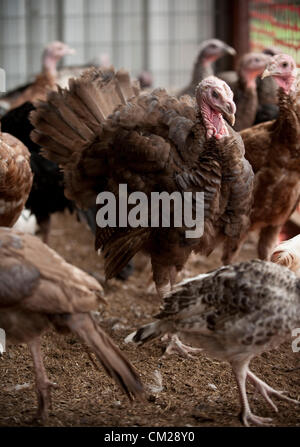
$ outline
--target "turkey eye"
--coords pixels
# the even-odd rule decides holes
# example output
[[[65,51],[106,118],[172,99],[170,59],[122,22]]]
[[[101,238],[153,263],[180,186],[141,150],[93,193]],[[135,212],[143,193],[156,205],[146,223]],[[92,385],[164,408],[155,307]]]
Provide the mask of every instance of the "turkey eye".
[[[212,92],[212,96],[217,99],[218,97],[219,99],[219,94],[214,90]]]
[[[286,68],[288,65],[287,61],[286,63],[285,61],[283,64],[282,62],[282,67]]]

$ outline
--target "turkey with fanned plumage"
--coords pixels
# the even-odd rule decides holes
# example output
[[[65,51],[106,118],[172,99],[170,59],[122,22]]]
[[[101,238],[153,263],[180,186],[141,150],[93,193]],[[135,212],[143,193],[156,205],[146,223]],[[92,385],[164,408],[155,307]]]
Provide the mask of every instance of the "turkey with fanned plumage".
[[[156,89],[150,94],[140,95],[138,87],[131,83],[128,73],[124,71],[112,72],[103,74],[100,70],[90,69],[80,79],[70,80],[69,89],[49,93],[47,102],[39,102],[31,116],[32,122],[36,129],[31,134],[33,140],[42,146],[46,157],[60,164],[64,171],[67,197],[75,200],[80,207],[94,206],[98,193],[105,191],[113,192],[118,200],[119,184],[127,184],[128,194],[136,191],[143,192],[150,200],[151,192],[179,192],[182,197],[184,192],[192,193],[194,207],[196,192],[204,192],[204,236],[188,238],[186,234],[187,226],[183,224],[178,227],[174,226],[174,207],[171,206],[170,228],[163,227],[160,220],[158,227],[140,226],[136,228],[117,225],[113,227],[97,228],[96,245],[104,253],[106,277],[110,278],[123,268],[138,251],[144,250],[150,255],[155,283],[159,294],[167,292],[192,251],[208,255],[220,242],[233,247],[248,227],[248,217],[252,199],[253,173],[251,167],[244,157],[244,147],[241,137],[224,121],[224,117],[233,124],[235,109],[232,92],[226,83],[212,76],[202,81],[196,90],[196,101],[187,96],[178,99],[169,95],[162,89]]]

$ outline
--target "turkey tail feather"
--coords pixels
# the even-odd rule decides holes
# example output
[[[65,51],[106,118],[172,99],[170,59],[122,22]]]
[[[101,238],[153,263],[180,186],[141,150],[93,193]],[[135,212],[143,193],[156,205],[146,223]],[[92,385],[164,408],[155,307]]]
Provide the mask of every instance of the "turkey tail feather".
[[[74,333],[78,335],[81,340],[90,347],[104,368],[108,375],[114,379],[128,396],[131,401],[133,397],[138,398],[142,398],[144,391],[143,386],[136,371],[121,351],[110,338],[93,319],[90,314],[73,314],[68,316],[66,323],[70,330]]]
[[[48,92],[47,101],[39,101],[35,103],[36,110],[31,112],[30,119],[35,128],[31,134],[32,140],[43,147],[45,156],[57,161],[64,166],[72,161],[72,152],[80,152],[95,141],[100,135],[105,121],[119,105],[124,104],[132,97],[136,96],[139,92],[135,85],[131,81],[127,71],[121,70],[115,73],[113,70],[104,72],[94,67],[85,71],[79,79],[69,79],[69,89],[63,89],[59,88],[57,92]],[[66,148],[71,151],[66,158]],[[53,141],[56,145],[55,152]]]
[[[160,321],[156,321],[145,325],[141,327],[136,331],[128,335],[125,339],[125,343],[129,343],[132,342],[138,344],[143,344],[160,336],[168,332],[168,327],[170,330],[172,325],[165,321],[164,322]]]

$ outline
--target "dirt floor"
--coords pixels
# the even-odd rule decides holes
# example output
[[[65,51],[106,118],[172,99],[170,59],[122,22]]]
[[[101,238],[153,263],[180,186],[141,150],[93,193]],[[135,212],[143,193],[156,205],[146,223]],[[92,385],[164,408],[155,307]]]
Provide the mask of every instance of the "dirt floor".
[[[105,288],[108,304],[105,309],[100,309],[99,318],[103,327],[109,333],[139,371],[149,393],[146,403],[135,402],[131,405],[111,379],[106,376],[103,370],[96,370],[76,337],[58,335],[54,332],[45,335],[43,341],[44,360],[50,379],[60,385],[53,392],[53,406],[47,425],[52,426],[240,426],[237,387],[228,364],[199,355],[192,360],[175,356],[163,358],[164,344],[160,341],[137,348],[123,343],[124,337],[142,324],[151,321],[151,316],[159,310],[160,302],[154,293],[147,290],[150,276],[150,266],[146,257],[140,255],[135,259],[136,273],[126,282],[111,280]],[[10,347],[0,360],[0,426],[20,426],[36,425],[32,421],[37,406],[31,360],[27,346]],[[93,237],[87,228],[72,215],[54,215],[50,245],[68,261],[90,272],[97,272],[103,277],[102,259],[93,250]],[[300,399],[300,355],[292,352],[291,343],[287,343],[278,350],[266,353],[252,362],[251,366],[253,371],[276,389],[286,390],[291,397]],[[253,387],[249,384],[248,389],[250,405],[254,413],[264,417],[272,417],[274,426],[300,426],[300,406],[277,400],[279,413],[275,413],[260,396],[256,398]],[[211,270],[219,265],[220,252],[207,259],[200,257],[191,258],[184,273],[186,277]],[[243,260],[255,257],[254,243],[249,241],[240,256]]]

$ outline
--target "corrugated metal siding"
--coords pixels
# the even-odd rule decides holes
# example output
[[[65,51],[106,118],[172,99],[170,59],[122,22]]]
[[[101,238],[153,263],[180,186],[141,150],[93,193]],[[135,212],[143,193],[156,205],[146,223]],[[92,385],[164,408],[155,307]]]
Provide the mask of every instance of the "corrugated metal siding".
[[[182,86],[189,80],[191,70],[198,46],[201,41],[214,36],[214,2],[210,0],[42,0],[0,0],[0,66],[6,70],[8,89],[27,81],[34,74],[40,71],[42,51],[46,44],[53,40],[63,40],[76,49],[78,54],[64,58],[64,65],[86,64],[105,52],[109,54],[112,62],[117,68],[124,67],[130,70],[133,75],[137,75],[143,68],[153,71],[155,85]]]

